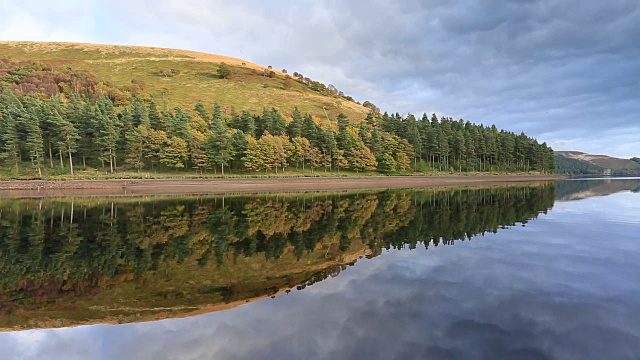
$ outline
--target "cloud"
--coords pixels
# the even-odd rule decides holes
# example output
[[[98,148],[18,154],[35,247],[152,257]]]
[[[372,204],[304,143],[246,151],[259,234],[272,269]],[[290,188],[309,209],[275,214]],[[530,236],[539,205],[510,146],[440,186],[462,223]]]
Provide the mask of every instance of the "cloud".
[[[28,0],[21,1],[3,1],[0,5],[0,14],[2,14],[2,21],[0,21],[0,40],[22,40],[45,41],[86,41],[87,33],[91,32],[93,21],[93,5],[89,2],[78,0],[67,1],[63,3]],[[74,21],[69,21],[69,17],[73,17]]]
[[[140,1],[116,1],[86,5],[77,2],[64,8],[88,8],[87,22],[75,31],[63,16],[51,20],[33,1],[19,7],[21,15],[0,26],[0,36],[6,38],[59,39],[68,35],[69,39],[113,43],[176,47],[230,55],[304,74],[325,83],[332,83],[361,101],[369,100],[389,112],[436,113],[488,124],[492,123],[515,132],[522,131],[558,147],[627,157],[639,155],[635,142],[630,143],[622,135],[610,134],[604,142],[600,135],[604,130],[615,129],[627,134],[636,130],[640,111],[640,6],[636,0],[597,1],[523,0],[508,2],[493,0],[446,1],[442,0],[393,2],[386,0],[345,2],[334,0],[319,2],[305,0],[287,3],[251,0],[232,2],[196,0],[187,2],[174,0]],[[65,30],[57,35],[52,29]]]

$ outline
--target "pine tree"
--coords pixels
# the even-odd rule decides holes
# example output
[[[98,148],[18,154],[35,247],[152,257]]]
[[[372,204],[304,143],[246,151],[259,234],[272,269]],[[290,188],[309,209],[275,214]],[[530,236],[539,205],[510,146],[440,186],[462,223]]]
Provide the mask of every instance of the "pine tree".
[[[30,159],[33,168],[37,169],[39,176],[43,176],[41,170],[44,153],[42,133],[40,127],[40,121],[39,119],[32,109],[31,111],[25,111],[22,119],[26,133],[25,149],[26,149]]]
[[[380,133],[377,128],[374,128],[371,133],[370,148],[378,162],[384,151],[381,136],[380,138]]]
[[[133,119],[132,124],[134,128],[139,126],[150,127],[150,122],[149,111],[143,99],[137,96],[133,99],[132,117]]]
[[[345,114],[341,113],[337,116],[338,128],[338,132],[335,138],[336,138],[337,147],[341,150],[348,151],[350,146],[349,137],[347,133],[347,129],[349,128],[349,120]]]
[[[10,105],[7,111],[3,112],[2,117],[2,125],[0,129],[0,139],[3,139],[0,143],[0,158],[6,163],[15,165],[16,173],[17,175],[19,173],[20,151],[20,140],[17,128],[17,122],[15,118],[12,114],[16,114],[17,110],[14,105]]]
[[[242,127],[241,130],[247,135],[249,135],[255,138],[256,136],[256,126],[254,117],[248,112],[244,111],[243,112],[241,118]]]
[[[157,104],[152,99],[149,105],[149,110],[148,115],[150,123],[150,128],[156,130],[160,130],[165,131],[167,130],[165,125],[164,125],[162,117],[157,108]]]
[[[214,114],[212,126],[212,132],[208,137],[206,143],[207,154],[210,162],[215,165],[221,166],[221,172],[224,176],[224,168],[234,156],[234,150],[232,144],[231,137],[228,133],[226,124],[222,116],[221,111],[214,111]]]
[[[285,135],[287,126],[286,121],[278,111],[274,107],[271,110],[271,122],[268,126],[268,130],[270,134],[276,136]]]
[[[190,126],[191,119],[191,115],[183,110],[179,107],[176,107],[174,117],[173,115],[171,119],[171,124],[170,131],[168,131],[169,136],[179,137],[187,142],[192,136]]]
[[[73,155],[78,150],[78,142],[82,139],[77,129],[71,121],[59,115],[55,108],[52,112],[53,120],[55,124],[55,130],[59,136],[56,145],[60,153],[65,153],[68,158],[70,169],[70,175],[74,175]]]
[[[77,94],[72,94],[64,115],[65,119],[71,122],[78,131],[80,138],[78,142],[78,153],[81,155],[83,167],[87,167],[87,158],[95,157],[96,147],[96,135],[98,131],[97,124],[97,119],[93,117],[94,111],[91,105],[85,101]]]
[[[98,101],[97,106],[94,111],[94,117],[97,121],[98,137],[97,135],[96,143],[101,152],[100,161],[109,161],[110,171],[112,174],[117,167],[116,160],[116,152],[115,152],[119,138],[119,133],[120,123],[114,110],[111,101],[107,98],[103,98]]]
[[[197,114],[204,120],[209,124],[211,122],[208,114],[204,105],[201,101],[198,101],[196,104],[194,109]]]
[[[291,139],[301,137],[304,124],[304,119],[302,115],[297,107],[295,107],[292,116],[292,120],[287,127],[287,133]]]
[[[144,160],[145,144],[143,132],[146,132],[146,128],[142,127],[138,127],[126,135],[127,145],[127,150],[126,154],[125,163],[136,169],[139,172],[145,165]]]
[[[224,115],[221,107],[217,100],[214,104],[211,120],[210,122],[211,128],[213,131],[214,122],[218,119],[222,119],[223,122],[224,120]],[[226,122],[225,125],[226,127]]]
[[[305,114],[303,119],[302,136],[308,139],[313,146],[318,146],[319,137],[321,132],[322,131],[309,114]]]
[[[163,150],[167,143],[169,143],[169,138],[165,132],[157,130],[151,129],[147,133],[145,146],[143,146],[145,159],[149,159],[148,160],[153,171],[155,165],[160,164],[160,156]]]
[[[245,155],[245,153],[248,147],[248,142],[247,137],[242,130],[236,130],[231,138],[231,145],[233,150],[234,156],[234,161],[241,165],[242,159]]]
[[[415,150],[417,156],[421,153],[421,147],[422,143],[420,140],[420,136],[418,128],[418,123],[414,115],[409,114],[404,122],[405,124],[406,138]],[[413,163],[414,161],[414,168],[417,167],[417,159],[414,155]]]

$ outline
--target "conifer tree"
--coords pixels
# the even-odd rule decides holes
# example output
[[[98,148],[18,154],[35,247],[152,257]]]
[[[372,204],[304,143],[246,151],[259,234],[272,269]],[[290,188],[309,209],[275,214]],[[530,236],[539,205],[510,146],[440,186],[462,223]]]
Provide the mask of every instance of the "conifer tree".
[[[20,140],[17,128],[17,123],[15,117],[11,114],[17,112],[17,110],[13,104],[9,106],[9,110],[2,113],[2,122],[0,130],[0,139],[2,140],[0,143],[0,157],[6,164],[10,164],[15,167],[16,173],[17,175],[19,173],[20,151]]]
[[[171,119],[171,126],[168,132],[168,135],[174,137],[178,137],[186,141],[187,141],[192,137],[190,126],[191,119],[191,115],[183,110],[179,107],[177,107],[174,114]]]
[[[110,172],[113,173],[117,167],[116,158],[116,151],[120,133],[119,134],[120,123],[116,115],[111,102],[108,98],[103,98],[98,101],[97,106],[94,111],[94,117],[97,123],[98,134],[96,142],[101,153],[100,160],[109,162]]]
[[[44,153],[43,145],[42,132],[40,126],[40,121],[32,109],[31,111],[25,111],[22,118],[24,128],[26,129],[26,135],[25,146],[31,162],[31,166],[38,170],[39,176],[43,175],[41,170]]]
[[[313,146],[318,146],[319,144],[318,142],[320,134],[322,130],[318,126],[313,119],[309,114],[305,114],[303,118],[303,124],[301,136],[307,138]]]
[[[162,117],[157,108],[157,104],[152,99],[149,105],[149,110],[148,115],[150,123],[150,128],[156,130],[161,130],[166,131],[166,127],[163,123]]]
[[[342,150],[347,151],[349,150],[350,145],[349,141],[349,137],[347,133],[347,130],[349,126],[349,120],[345,114],[341,113],[337,116],[338,128],[338,132],[335,138],[336,138],[337,147]]]
[[[302,115],[297,107],[295,107],[292,116],[292,120],[287,127],[287,133],[291,139],[301,137],[304,124],[304,120]]]
[[[147,128],[150,127],[150,122],[149,111],[143,99],[137,96],[133,99],[132,118],[132,124],[134,128],[139,126],[143,126]]]
[[[56,146],[61,154],[64,153],[69,160],[70,173],[73,177],[74,173],[73,155],[78,150],[78,143],[81,139],[78,131],[72,122],[63,117],[53,108],[52,115],[55,126],[55,130],[58,135],[58,139]]]
[[[234,154],[234,160],[239,164],[241,164],[243,158],[248,147],[248,142],[247,137],[242,130],[236,130],[233,134],[231,138],[232,151]]]
[[[145,145],[144,136],[143,132],[146,132],[146,128],[142,127],[138,127],[126,135],[127,145],[127,150],[126,154],[125,163],[137,170],[138,172],[145,166],[144,159]]]
[[[204,120],[208,123],[212,122],[211,121],[204,105],[201,101],[198,101],[196,104],[194,109],[197,114]]]
[[[254,117],[248,112],[247,111],[243,111],[241,117],[242,128],[240,129],[247,135],[249,135],[255,138],[256,134],[256,126]]]
[[[221,172],[224,176],[224,166],[229,165],[228,163],[234,156],[234,150],[232,144],[231,137],[228,133],[226,124],[221,111],[214,111],[214,114],[212,126],[212,132],[207,139],[206,149],[209,160],[212,164],[221,166]]]

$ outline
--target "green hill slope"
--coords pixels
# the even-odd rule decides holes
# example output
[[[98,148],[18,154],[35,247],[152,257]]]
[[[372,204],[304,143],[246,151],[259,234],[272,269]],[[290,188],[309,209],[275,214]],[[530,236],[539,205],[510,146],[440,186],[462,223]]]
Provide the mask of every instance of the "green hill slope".
[[[0,56],[15,62],[39,62],[48,70],[65,70],[88,71],[102,81],[111,83],[119,89],[132,91],[132,81],[141,86],[144,93],[150,95],[159,103],[191,109],[198,100],[208,104],[217,101],[225,106],[254,113],[261,112],[264,107],[274,107],[284,114],[290,114],[296,105],[304,113],[308,113],[322,120],[326,119],[323,106],[332,119],[342,112],[354,120],[363,120],[369,109],[332,93],[316,82],[308,85],[303,81],[284,81],[287,74],[273,69],[272,77],[265,76],[265,70],[272,71],[266,67],[236,58],[190,51],[148,47],[46,42],[0,42]],[[225,80],[216,73],[221,63],[228,64],[232,74]]]
[[[627,159],[617,158],[605,155],[594,155],[576,151],[555,151],[556,158],[557,170],[558,173],[584,174],[602,174],[606,169],[610,169],[613,175],[636,175],[640,174],[640,163]]]

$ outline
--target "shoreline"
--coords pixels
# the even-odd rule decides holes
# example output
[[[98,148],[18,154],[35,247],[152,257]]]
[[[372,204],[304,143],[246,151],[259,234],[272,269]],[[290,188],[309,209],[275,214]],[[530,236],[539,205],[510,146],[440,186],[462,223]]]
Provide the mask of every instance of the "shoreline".
[[[0,198],[11,198],[28,197],[32,198],[74,196],[125,196],[148,195],[186,195],[254,193],[294,192],[378,190],[391,189],[413,189],[456,186],[493,185],[516,183],[556,181],[567,177],[552,175],[477,175],[477,176],[383,176],[296,178],[247,178],[185,179],[83,180],[52,181],[44,180],[10,181],[0,181]]]

